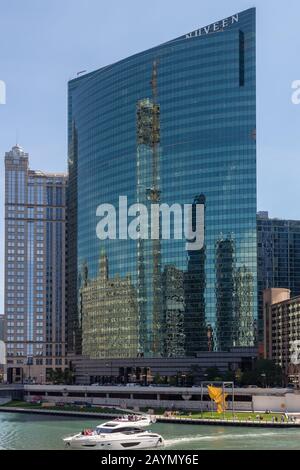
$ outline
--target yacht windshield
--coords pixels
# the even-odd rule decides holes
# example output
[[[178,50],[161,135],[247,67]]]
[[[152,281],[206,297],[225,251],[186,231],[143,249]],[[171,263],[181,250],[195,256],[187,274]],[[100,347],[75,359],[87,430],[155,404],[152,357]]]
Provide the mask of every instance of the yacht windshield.
[[[96,431],[98,435],[101,434],[105,434],[110,433],[114,431],[116,431],[116,430],[106,427],[99,427],[101,428],[97,428]]]
[[[96,429],[96,431],[98,435],[102,434],[113,433],[124,433],[128,434],[137,433],[143,432],[143,430],[139,428],[127,427],[120,427],[116,429],[104,427],[100,427]]]

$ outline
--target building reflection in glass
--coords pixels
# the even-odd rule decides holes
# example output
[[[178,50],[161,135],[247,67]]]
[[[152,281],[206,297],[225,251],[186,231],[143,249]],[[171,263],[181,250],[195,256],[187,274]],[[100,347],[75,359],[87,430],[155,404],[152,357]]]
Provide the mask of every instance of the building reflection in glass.
[[[185,309],[185,316],[184,320],[185,332],[185,350],[187,355],[195,354],[200,351],[208,351],[208,337],[205,319],[205,246],[205,244],[201,250],[187,251],[187,270],[184,275]],[[192,225],[193,233],[196,229],[196,204],[203,204],[205,207],[205,197],[203,194],[195,197],[192,207]]]
[[[246,347],[253,346],[255,338],[254,337],[254,321],[252,313],[253,307],[254,281],[252,273],[245,266],[236,269],[235,276],[235,323],[233,344],[240,347]]]
[[[236,251],[234,240],[230,236],[226,238],[220,238],[216,244],[216,301],[217,323],[217,338],[219,350],[228,350],[232,347],[252,347],[255,340],[255,328],[253,314],[254,280],[253,275],[246,266],[236,267],[235,251]]]
[[[224,351],[229,350],[233,346],[234,323],[234,258],[235,252],[234,241],[229,237],[227,238],[220,238],[216,244],[216,253],[215,257],[216,265],[216,307],[217,335],[218,349]]]
[[[138,265],[137,274],[138,305],[139,309],[141,354],[145,355],[154,354],[159,356],[163,354],[163,322],[161,272],[161,254],[160,229],[158,225],[157,229],[158,237],[147,240],[143,239],[137,239],[137,261]],[[159,146],[160,140],[160,107],[157,101],[157,62],[153,61],[151,84],[152,92],[152,97],[139,100],[137,104],[136,128],[137,134],[137,203],[146,206],[150,215],[152,204],[159,204],[161,194],[160,187],[159,164],[160,150]]]
[[[185,313],[184,288],[184,273],[173,265],[169,265],[165,267],[163,274],[164,309],[164,319],[165,325],[164,329],[165,335],[165,357],[185,357],[185,343],[184,320]]]
[[[80,291],[83,340],[83,354],[93,358],[114,358],[119,357],[120,353],[124,357],[137,357],[139,348],[138,343],[139,334],[138,329],[138,310],[137,305],[136,290],[131,281],[130,274],[124,278],[117,276],[110,279],[108,269],[108,259],[104,251],[100,258],[99,271],[98,276],[94,279],[89,279],[87,266],[84,267],[83,272],[82,285]]]

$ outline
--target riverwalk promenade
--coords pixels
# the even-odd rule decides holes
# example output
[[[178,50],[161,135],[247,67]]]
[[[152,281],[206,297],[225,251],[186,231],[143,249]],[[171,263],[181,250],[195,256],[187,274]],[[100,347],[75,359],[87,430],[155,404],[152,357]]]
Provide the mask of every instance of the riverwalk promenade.
[[[300,428],[300,422],[285,422],[277,421],[279,422],[266,421],[259,419],[243,419],[226,417],[225,419],[219,418],[218,419],[212,418],[198,418],[174,416],[168,417],[153,414],[153,415],[158,423],[164,423],[196,425],[228,426],[250,427],[271,428]],[[76,411],[45,409],[38,409],[9,406],[0,406],[0,412],[22,413],[57,416],[84,418],[115,419],[118,415],[115,413],[107,413],[83,411]],[[128,410],[128,414],[132,411]]]

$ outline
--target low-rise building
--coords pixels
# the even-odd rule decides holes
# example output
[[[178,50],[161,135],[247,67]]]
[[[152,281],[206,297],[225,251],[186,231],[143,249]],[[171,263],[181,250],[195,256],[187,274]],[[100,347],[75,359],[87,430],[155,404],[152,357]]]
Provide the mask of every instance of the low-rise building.
[[[39,385],[23,385],[23,399],[30,402],[38,399],[44,402],[54,404],[67,404],[75,406],[128,408],[141,409],[190,410],[199,412],[215,409],[211,402],[206,385],[195,387],[175,387],[153,386],[149,387],[135,386],[101,386]],[[229,383],[226,389],[228,410],[263,412],[267,410],[274,412],[300,413],[300,395],[297,391],[286,388],[269,388],[249,387],[245,388],[233,387]],[[20,393],[19,389],[10,393]]]
[[[213,352],[199,352],[196,357],[184,358],[158,358],[138,357],[131,359],[126,358],[122,359],[109,359],[93,358],[86,356],[75,356],[71,357],[72,367],[74,374],[76,384],[81,385],[88,385],[94,383],[122,383],[135,382],[151,384],[155,376],[172,378],[176,377],[178,382],[184,383],[191,374],[197,376],[197,381],[205,380],[206,376],[206,372],[208,368],[217,368],[221,375],[229,371],[235,372],[239,370],[243,371],[252,369],[254,363],[257,357],[257,352],[255,348],[232,348],[231,350],[223,353]]]

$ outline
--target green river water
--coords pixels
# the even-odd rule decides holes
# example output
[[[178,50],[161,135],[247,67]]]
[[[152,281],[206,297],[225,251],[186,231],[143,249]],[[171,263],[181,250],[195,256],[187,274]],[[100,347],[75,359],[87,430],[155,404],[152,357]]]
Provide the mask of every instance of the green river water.
[[[160,433],[164,438],[166,443],[165,450],[199,450],[254,449],[270,449],[286,450],[291,449],[300,450],[300,429],[267,429],[194,425],[169,424],[157,423],[151,426],[151,430]],[[43,416],[31,414],[5,413],[0,414],[0,449],[33,449],[54,450],[65,449],[61,437],[80,431],[84,428],[93,427],[105,421],[93,419]]]

